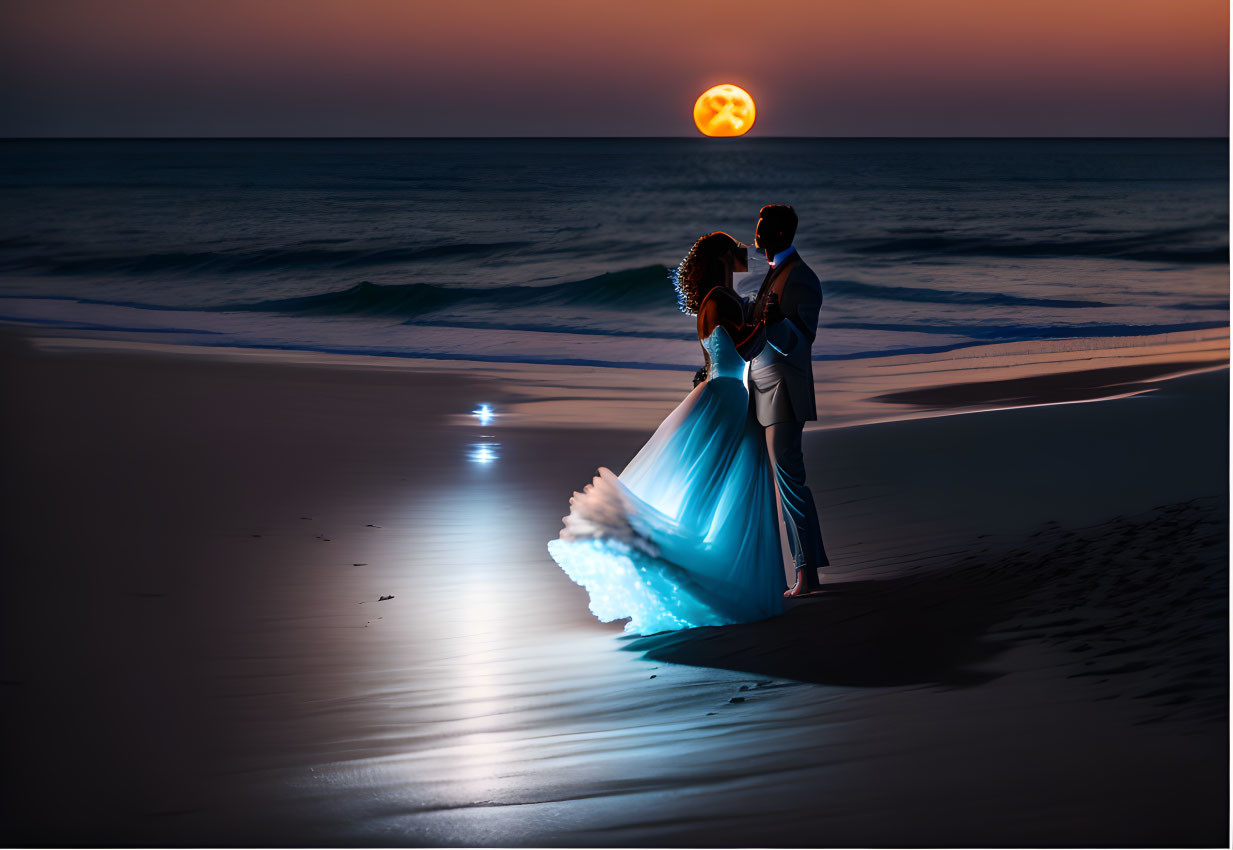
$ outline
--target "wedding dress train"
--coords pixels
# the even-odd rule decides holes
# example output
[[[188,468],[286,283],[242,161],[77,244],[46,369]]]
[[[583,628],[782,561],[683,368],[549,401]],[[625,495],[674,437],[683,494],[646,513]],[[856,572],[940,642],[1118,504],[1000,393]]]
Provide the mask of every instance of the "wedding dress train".
[[[629,618],[625,631],[641,634],[762,619],[782,613],[784,578],[774,486],[762,429],[751,414],[743,361],[726,329],[720,325],[703,341],[710,359],[708,375],[663,422],[619,476],[604,467],[583,492],[574,494],[559,538],[548,543],[549,552],[570,578],[587,589],[592,613],[603,622]]]

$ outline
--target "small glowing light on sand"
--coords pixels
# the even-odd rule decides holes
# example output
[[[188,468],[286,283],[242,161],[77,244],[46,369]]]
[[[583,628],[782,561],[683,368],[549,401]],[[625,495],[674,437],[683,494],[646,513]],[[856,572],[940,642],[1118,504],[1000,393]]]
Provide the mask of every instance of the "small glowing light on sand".
[[[497,452],[499,445],[498,443],[477,443],[471,445],[469,453],[469,459],[473,462],[481,464],[487,464],[496,460],[499,456]]]
[[[480,425],[487,426],[495,419],[496,415],[490,405],[486,404],[482,404],[475,410],[471,413],[476,416]]]

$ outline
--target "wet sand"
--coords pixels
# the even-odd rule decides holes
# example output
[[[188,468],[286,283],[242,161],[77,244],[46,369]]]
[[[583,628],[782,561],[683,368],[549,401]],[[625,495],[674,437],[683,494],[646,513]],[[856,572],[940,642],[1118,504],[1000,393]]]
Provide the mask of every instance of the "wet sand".
[[[834,397],[843,413],[806,436],[806,455],[833,566],[825,577],[831,592],[763,623],[638,638],[589,616],[585,595],[546,556],[569,495],[602,464],[619,468],[687,388],[688,376],[672,373],[175,351],[50,340],[38,348],[3,340],[5,569],[0,590],[0,698],[6,739],[0,814],[6,844],[242,845],[825,846],[1219,846],[1227,843],[1227,368],[1227,337],[1114,352],[1145,367],[1116,375],[1065,377],[1126,362],[1042,367],[1008,352],[947,374],[922,358],[820,368],[819,399]],[[467,413],[483,401],[508,414],[485,428]],[[1111,386],[1124,398],[1056,405]]]

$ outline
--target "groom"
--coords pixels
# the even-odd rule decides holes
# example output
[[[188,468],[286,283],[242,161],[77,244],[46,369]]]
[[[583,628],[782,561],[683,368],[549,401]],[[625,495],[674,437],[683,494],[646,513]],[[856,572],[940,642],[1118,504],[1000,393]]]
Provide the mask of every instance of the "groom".
[[[819,280],[794,249],[793,242],[797,227],[797,216],[791,206],[775,204],[762,207],[753,244],[765,254],[770,267],[750,311],[751,319],[765,315],[767,344],[751,362],[749,377],[756,417],[764,428],[796,570],[796,584],[784,593],[784,597],[800,597],[821,591],[817,570],[829,563],[823,547],[815,503],[807,484],[802,452],[802,431],[805,420],[816,420],[811,354],[822,298]]]

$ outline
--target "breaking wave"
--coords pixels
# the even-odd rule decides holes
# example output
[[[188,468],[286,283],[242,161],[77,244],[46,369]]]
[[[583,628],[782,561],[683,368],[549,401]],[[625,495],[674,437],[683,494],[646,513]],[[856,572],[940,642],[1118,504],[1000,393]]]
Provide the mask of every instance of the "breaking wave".
[[[316,315],[371,315],[410,318],[463,304],[499,307],[547,307],[578,306],[639,310],[661,306],[674,309],[674,296],[666,265],[654,265],[604,274],[589,279],[542,286],[514,286],[475,288],[447,287],[424,283],[380,285],[365,281],[343,290],[307,296],[230,305],[224,309]]]

